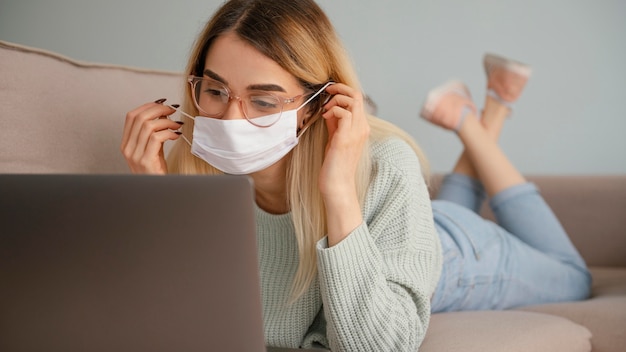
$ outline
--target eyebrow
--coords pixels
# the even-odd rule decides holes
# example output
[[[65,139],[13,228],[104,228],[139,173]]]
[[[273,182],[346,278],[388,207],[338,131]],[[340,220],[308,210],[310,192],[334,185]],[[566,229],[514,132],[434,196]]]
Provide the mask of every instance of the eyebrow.
[[[252,84],[247,87],[247,90],[257,90],[277,92],[287,92],[284,88],[279,85],[275,84]],[[228,82],[222,77],[216,73],[206,68],[203,73],[206,76],[210,78],[220,82],[228,86]]]

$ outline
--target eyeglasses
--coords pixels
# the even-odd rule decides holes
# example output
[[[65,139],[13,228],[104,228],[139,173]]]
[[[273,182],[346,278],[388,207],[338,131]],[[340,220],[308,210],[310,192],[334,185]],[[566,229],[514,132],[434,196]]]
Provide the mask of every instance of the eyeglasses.
[[[190,76],[187,81],[191,84],[193,100],[201,115],[213,118],[222,118],[228,107],[231,100],[237,100],[246,119],[252,124],[259,127],[268,127],[272,125],[280,119],[284,106],[291,103],[305,95],[303,94],[287,99],[279,97],[264,91],[250,91],[243,95],[239,96],[233,95],[231,90],[223,83],[210,78]]]

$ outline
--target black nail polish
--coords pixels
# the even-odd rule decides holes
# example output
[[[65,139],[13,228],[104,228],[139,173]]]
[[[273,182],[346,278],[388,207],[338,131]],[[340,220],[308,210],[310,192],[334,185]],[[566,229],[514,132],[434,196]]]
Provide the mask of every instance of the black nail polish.
[[[184,122],[180,121],[175,121],[176,123],[180,125],[184,125]]]
[[[175,108],[179,108],[180,106],[180,104],[171,104],[171,106]]]
[[[156,99],[155,103],[160,104],[164,103],[167,99],[166,98],[162,98],[157,100]]]
[[[173,132],[178,135],[182,135],[182,132],[178,131]]]

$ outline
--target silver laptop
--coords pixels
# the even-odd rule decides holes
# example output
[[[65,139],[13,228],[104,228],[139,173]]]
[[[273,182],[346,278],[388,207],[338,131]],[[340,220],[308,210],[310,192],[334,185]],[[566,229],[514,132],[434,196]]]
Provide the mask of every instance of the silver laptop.
[[[0,351],[64,351],[187,351],[265,351],[259,283],[252,186],[249,178],[233,176],[50,175],[0,175]]]

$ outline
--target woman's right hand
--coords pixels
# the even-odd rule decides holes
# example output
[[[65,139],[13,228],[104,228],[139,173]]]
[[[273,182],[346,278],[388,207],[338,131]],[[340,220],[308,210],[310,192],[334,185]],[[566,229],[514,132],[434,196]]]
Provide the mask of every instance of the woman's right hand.
[[[167,174],[167,167],[164,156],[163,145],[166,140],[177,140],[180,136],[179,130],[182,123],[176,122],[166,118],[176,110],[162,104],[165,100],[161,99],[154,102],[145,104],[127,113],[125,121],[121,150],[130,168],[132,173],[163,174]]]

